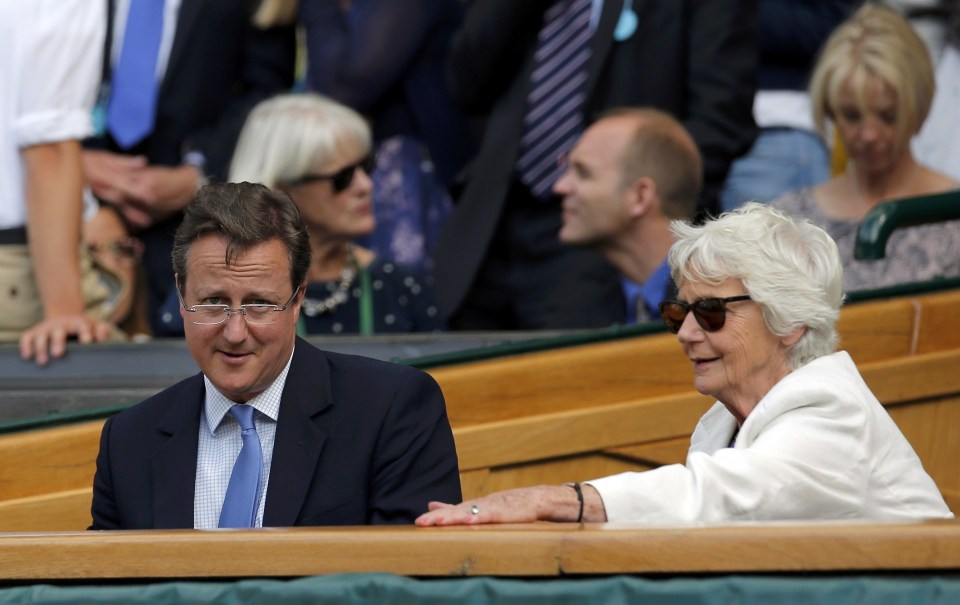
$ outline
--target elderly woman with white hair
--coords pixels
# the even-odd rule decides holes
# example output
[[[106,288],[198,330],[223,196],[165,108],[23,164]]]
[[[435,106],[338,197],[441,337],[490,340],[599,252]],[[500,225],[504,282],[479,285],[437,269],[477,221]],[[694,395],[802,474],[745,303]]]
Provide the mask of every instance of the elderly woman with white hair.
[[[676,238],[668,259],[679,297],[662,303],[660,313],[692,364],[695,389],[718,400],[696,426],[685,464],[669,465],[645,472],[628,472],[587,482],[513,489],[452,505],[436,502],[416,521],[420,526],[504,522],[558,521],[679,523],[753,520],[866,519],[953,517],[942,497],[905,437],[866,385],[847,352],[834,352],[837,340],[835,326],[842,300],[842,269],[836,244],[822,229],[763,205],[750,203],[701,226],[675,222],[672,228]]]
[[[372,232],[376,225],[370,174],[373,169],[371,130],[363,117],[348,107],[318,94],[283,94],[259,103],[251,112],[240,135],[231,166],[229,180],[257,182],[286,191],[298,205],[309,232],[313,260],[307,274],[308,286],[302,308],[302,325],[306,333],[370,333],[435,331],[443,327],[433,294],[430,278],[422,270],[385,261],[353,241]]]

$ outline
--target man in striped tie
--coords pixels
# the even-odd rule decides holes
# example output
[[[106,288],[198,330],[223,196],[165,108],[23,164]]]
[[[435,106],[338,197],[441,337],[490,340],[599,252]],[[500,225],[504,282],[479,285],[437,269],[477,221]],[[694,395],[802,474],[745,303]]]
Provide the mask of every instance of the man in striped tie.
[[[467,171],[458,203],[441,236],[435,269],[438,298],[453,328],[474,330],[590,328],[624,321],[624,302],[617,272],[596,250],[566,246],[556,238],[562,224],[559,198],[551,190],[563,169],[557,162],[569,152],[588,121],[602,110],[621,105],[657,107],[681,119],[704,155],[705,194],[700,199],[701,210],[711,209],[731,161],[750,146],[755,130],[751,113],[756,64],[755,0],[683,0],[637,4],[627,0],[542,0],[527,2],[508,0],[475,0],[452,44],[449,74],[451,94],[464,110],[487,117],[481,149]]]

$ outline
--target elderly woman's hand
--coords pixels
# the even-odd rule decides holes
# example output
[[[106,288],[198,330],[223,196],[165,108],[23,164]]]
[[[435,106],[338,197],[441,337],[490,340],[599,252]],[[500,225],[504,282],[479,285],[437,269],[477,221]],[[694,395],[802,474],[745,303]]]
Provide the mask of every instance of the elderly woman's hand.
[[[584,500],[583,508],[577,490],[571,485],[550,486],[543,485],[507,490],[468,500],[458,505],[435,502],[428,503],[429,511],[416,519],[416,526],[462,525],[494,523],[527,523],[541,520],[563,522],[577,522],[582,513],[583,521],[606,521],[606,516],[599,494],[594,488],[586,485],[581,487]]]

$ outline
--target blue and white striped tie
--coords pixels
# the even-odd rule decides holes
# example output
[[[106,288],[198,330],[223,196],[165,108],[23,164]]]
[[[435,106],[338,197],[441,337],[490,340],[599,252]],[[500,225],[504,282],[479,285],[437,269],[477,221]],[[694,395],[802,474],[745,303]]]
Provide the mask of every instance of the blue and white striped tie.
[[[584,122],[583,108],[586,96],[585,87],[588,76],[586,67],[590,54],[592,0],[559,0],[545,12],[543,27],[539,34],[529,92],[517,167],[521,179],[536,197],[545,197],[562,172],[558,159],[568,153],[581,133]]]

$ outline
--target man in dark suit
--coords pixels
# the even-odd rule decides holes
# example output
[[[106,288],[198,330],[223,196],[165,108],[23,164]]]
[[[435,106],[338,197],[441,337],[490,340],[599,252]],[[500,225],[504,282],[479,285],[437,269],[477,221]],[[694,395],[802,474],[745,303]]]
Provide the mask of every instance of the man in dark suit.
[[[568,248],[556,240],[562,222],[558,198],[534,195],[518,175],[528,110],[532,106],[531,83],[538,61],[534,54],[546,32],[544,15],[557,7],[554,1],[475,0],[453,42],[449,74],[451,93],[462,108],[488,118],[480,151],[469,168],[464,189],[440,239],[435,267],[438,299],[456,329],[488,329],[599,327],[623,320],[623,301],[615,271],[593,251]],[[582,87],[582,119],[614,106],[652,106],[666,111],[680,119],[699,147],[704,160],[705,186],[700,205],[703,212],[715,210],[715,198],[732,160],[747,149],[756,132],[751,113],[756,67],[755,1],[751,0],[678,0],[670,2],[607,0],[590,15],[588,53]],[[559,52],[553,47],[543,55]]]
[[[193,528],[410,523],[434,500],[459,501],[461,497],[456,453],[441,391],[431,377],[416,369],[374,360],[320,351],[295,335],[310,257],[309,239],[297,208],[286,194],[248,183],[205,186],[187,209],[175,239],[173,255],[188,345],[202,372],[108,419],[103,429],[94,482],[91,529]],[[234,513],[239,507],[244,513],[239,521]]]
[[[163,7],[162,26],[155,62],[158,82],[151,128],[143,139],[118,142],[109,124],[111,106],[120,86],[118,71],[124,55],[128,22],[138,4],[157,0],[133,0],[129,3],[113,2],[116,9],[111,15],[109,47],[114,60],[104,69],[101,102],[105,118],[102,133],[87,142],[83,161],[88,183],[99,200],[115,205],[145,244],[143,261],[147,283],[150,326],[155,333],[163,335],[165,325],[155,312],[174,288],[169,259],[173,236],[183,209],[206,179],[224,181],[235,143],[247,114],[257,102],[292,87],[296,49],[295,32],[292,26],[260,27],[252,23],[256,2],[249,0],[181,0],[178,9],[172,2]]]

